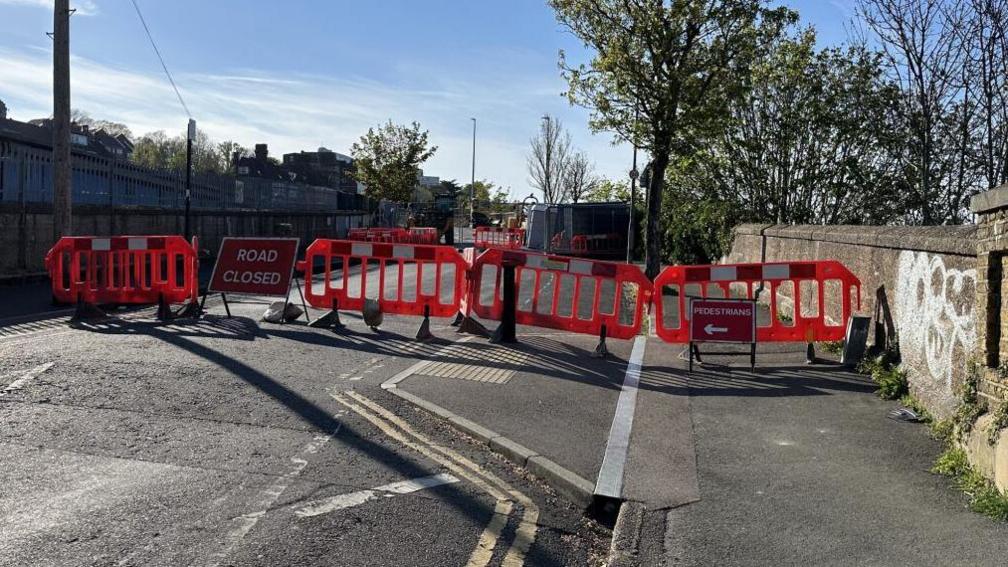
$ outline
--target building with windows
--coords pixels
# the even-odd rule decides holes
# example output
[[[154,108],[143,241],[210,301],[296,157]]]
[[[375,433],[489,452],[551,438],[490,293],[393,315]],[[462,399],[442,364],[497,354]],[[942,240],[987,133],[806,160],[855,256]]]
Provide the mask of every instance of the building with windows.
[[[358,192],[358,182],[352,177],[353,167],[353,159],[347,156],[320,146],[316,152],[302,152],[284,154],[282,164],[285,171],[294,176],[294,180],[316,185],[331,187],[353,192]]]
[[[114,135],[102,129],[92,130],[89,126],[72,123],[71,128],[71,152],[120,161],[128,161],[133,151],[133,143],[123,134]],[[6,118],[6,109],[0,101],[0,135],[7,139],[39,148],[51,148],[53,137],[53,127],[52,120],[47,118],[23,122]]]

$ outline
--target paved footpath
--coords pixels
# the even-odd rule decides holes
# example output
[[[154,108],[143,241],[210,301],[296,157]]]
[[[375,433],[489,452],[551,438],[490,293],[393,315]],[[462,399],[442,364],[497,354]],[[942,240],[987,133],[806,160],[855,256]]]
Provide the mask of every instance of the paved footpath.
[[[590,358],[595,339],[528,329],[514,352],[525,362],[503,381],[456,380],[450,384],[422,365],[397,381],[396,389],[438,406],[432,409],[470,421],[500,437],[488,445],[520,461],[530,455],[551,460],[581,481],[582,500],[612,484],[605,462],[616,458],[618,495],[625,500],[610,557],[612,565],[1001,565],[1008,552],[1008,527],[967,511],[962,496],[950,488],[945,479],[927,472],[940,450],[924,426],[893,421],[884,416],[895,404],[878,399],[869,380],[830,363],[804,365],[804,349],[768,345],[761,349],[756,373],[749,372],[747,358],[710,356],[689,375],[681,346],[665,344],[653,337],[648,338],[638,372],[630,359],[633,343],[609,340],[612,357],[604,361]],[[618,439],[631,420],[629,441],[621,447]],[[563,476],[545,475],[563,486]],[[522,451],[507,448],[507,442],[515,442]],[[628,413],[624,399],[633,399]]]

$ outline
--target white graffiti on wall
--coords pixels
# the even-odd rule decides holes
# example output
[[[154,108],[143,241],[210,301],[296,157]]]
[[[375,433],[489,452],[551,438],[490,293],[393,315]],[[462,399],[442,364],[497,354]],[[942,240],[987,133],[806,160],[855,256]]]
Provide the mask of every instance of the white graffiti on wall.
[[[894,311],[895,322],[899,336],[900,350],[903,361],[919,369],[926,367],[933,380],[947,388],[951,387],[954,364],[954,355],[957,350],[967,357],[976,344],[977,336],[974,312],[976,269],[959,270],[946,267],[942,256],[903,251],[900,256]]]

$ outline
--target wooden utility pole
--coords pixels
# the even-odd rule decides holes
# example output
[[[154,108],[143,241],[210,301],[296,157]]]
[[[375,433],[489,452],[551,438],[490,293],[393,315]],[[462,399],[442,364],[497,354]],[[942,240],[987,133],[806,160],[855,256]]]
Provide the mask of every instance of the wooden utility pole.
[[[70,97],[69,40],[69,21],[70,15],[69,0],[55,0],[54,7],[53,91],[54,109],[52,126],[53,134],[53,216],[54,240],[72,234],[71,201]]]

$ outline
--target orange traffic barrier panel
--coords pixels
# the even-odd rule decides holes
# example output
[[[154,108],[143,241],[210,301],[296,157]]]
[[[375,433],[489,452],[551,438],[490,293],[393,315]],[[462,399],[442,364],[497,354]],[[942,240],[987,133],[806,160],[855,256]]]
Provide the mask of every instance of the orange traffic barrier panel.
[[[299,268],[304,268],[306,285],[305,298],[312,307],[330,309],[335,313],[339,310],[364,310],[366,304],[371,303],[381,313],[450,317],[457,313],[465,292],[466,261],[454,247],[426,245],[359,242],[343,240],[317,239],[307,248],[304,261],[299,263]],[[322,321],[338,323],[338,314]]]
[[[437,229],[432,227],[414,227],[409,229],[408,234],[408,241],[415,244],[420,244],[437,245],[439,238],[439,234]]]
[[[644,314],[650,301],[652,285],[640,269],[634,265],[491,248],[474,259],[467,308],[482,319],[499,321],[503,313],[502,275],[505,263],[515,266],[516,320],[518,324],[566,330],[571,332],[628,339],[639,334]]]
[[[523,248],[525,241],[525,229],[519,228],[491,227],[476,227],[474,231],[474,245],[479,248],[491,248],[518,249]]]
[[[47,252],[45,264],[51,280],[53,300],[59,303],[118,304],[143,304],[196,302],[198,295],[198,245],[195,237],[191,245],[182,236],[121,236],[117,237],[63,237]]]
[[[614,252],[622,251],[626,245],[626,241],[618,234],[592,234],[588,235],[576,235],[570,239],[572,255],[583,255],[608,254]]]
[[[348,240],[362,241],[367,242],[400,243],[427,244],[434,245],[438,243],[439,237],[438,229],[430,227],[417,227],[408,229],[400,228],[365,228],[349,229],[347,236]]]
[[[754,300],[756,304],[757,342],[806,342],[843,340],[850,316],[861,307],[861,284],[858,278],[837,260],[686,266],[669,266],[654,281],[656,334],[667,343],[690,343],[688,303],[689,298],[733,298]]]

